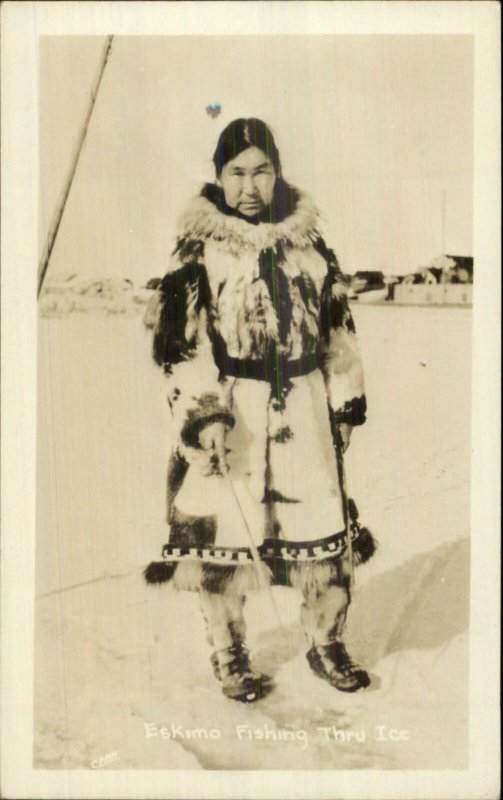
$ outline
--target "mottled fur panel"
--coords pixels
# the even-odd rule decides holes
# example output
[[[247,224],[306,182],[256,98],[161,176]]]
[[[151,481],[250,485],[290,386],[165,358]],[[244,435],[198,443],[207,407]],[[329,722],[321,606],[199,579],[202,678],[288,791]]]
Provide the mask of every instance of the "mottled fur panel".
[[[266,283],[261,279],[248,282],[243,276],[233,285],[232,289],[224,287],[218,305],[218,328],[226,348],[231,356],[243,358],[258,358],[263,357],[270,342],[278,340],[278,321]]]
[[[281,264],[284,260],[283,247],[279,244],[274,248],[269,248],[261,251],[259,255],[259,270],[260,278],[265,282],[276,313],[279,342],[284,345],[290,330],[292,319],[292,300],[289,288],[289,282],[284,272],[281,268]]]
[[[288,341],[290,346],[289,356],[294,359],[316,351],[319,333],[316,290],[313,283],[307,275],[303,275],[293,279],[291,288],[292,304],[292,325]]]
[[[172,452],[168,463],[167,480],[167,493],[166,497],[167,503],[167,521],[169,521],[172,511],[174,499],[183,483],[189,467],[187,460],[177,450]]]
[[[215,543],[217,527],[217,521],[215,516],[193,516],[180,511],[176,506],[172,506],[169,513],[169,519],[170,531],[169,544],[175,547],[189,548],[194,547],[198,548],[211,546]]]
[[[291,277],[282,267],[289,267],[277,251],[269,250],[260,253],[258,258],[259,274],[254,280],[245,274],[224,287],[218,302],[218,319],[215,323],[227,351],[232,357],[258,359],[267,357],[271,348],[293,359],[315,352],[319,335],[318,324],[318,299],[315,285],[308,274],[304,273]]]
[[[178,255],[179,260],[183,264],[196,262],[201,264],[203,263],[204,247],[204,242],[201,240],[188,237],[180,237],[177,241],[174,255]]]
[[[220,594],[224,594],[235,577],[237,566],[232,565],[228,566],[221,566],[209,564],[202,564],[201,589],[210,593]]]

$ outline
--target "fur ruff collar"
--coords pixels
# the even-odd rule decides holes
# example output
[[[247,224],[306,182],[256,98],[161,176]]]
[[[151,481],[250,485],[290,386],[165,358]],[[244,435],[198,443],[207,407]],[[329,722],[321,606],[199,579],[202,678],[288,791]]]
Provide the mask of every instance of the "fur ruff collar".
[[[298,198],[294,211],[280,222],[261,222],[253,224],[239,217],[222,213],[213,202],[201,195],[194,198],[181,218],[178,227],[178,238],[202,240],[212,239],[225,242],[231,251],[238,253],[244,250],[253,250],[258,251],[274,247],[278,242],[287,243],[296,248],[304,249],[312,245],[319,237],[318,227],[319,213],[308,195],[297,190]]]

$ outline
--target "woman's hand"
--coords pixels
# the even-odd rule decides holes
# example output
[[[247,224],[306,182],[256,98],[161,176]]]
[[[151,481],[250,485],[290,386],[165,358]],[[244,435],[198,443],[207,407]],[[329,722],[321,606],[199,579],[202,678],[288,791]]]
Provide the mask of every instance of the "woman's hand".
[[[342,452],[345,452],[349,446],[352,432],[353,426],[347,423],[340,423],[338,427],[339,429],[340,439],[342,448]]]
[[[227,451],[225,446],[226,426],[221,422],[215,422],[203,428],[199,434],[199,442],[206,456],[202,468],[202,473],[204,476],[217,475],[223,475],[228,469],[226,455]]]

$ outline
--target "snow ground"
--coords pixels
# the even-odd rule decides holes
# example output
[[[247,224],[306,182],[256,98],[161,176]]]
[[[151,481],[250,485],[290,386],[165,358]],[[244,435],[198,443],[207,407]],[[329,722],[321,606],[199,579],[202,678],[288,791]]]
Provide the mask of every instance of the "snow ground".
[[[354,312],[366,368],[369,418],[363,429],[355,431],[347,459],[348,480],[362,519],[380,541],[380,550],[371,563],[360,568],[348,622],[348,643],[351,654],[371,670],[371,688],[350,696],[336,691],[310,673],[298,617],[300,598],[294,590],[273,589],[282,622],[274,615],[269,597],[251,593],[246,608],[255,665],[275,675],[276,691],[250,708],[224,698],[211,672],[197,596],[145,585],[140,574],[145,564],[158,557],[167,532],[163,521],[165,472],[169,445],[169,420],[160,375],[149,359],[149,342],[138,317],[86,313],[40,318],[39,336],[38,504],[35,679],[35,766],[47,768],[172,769],[461,769],[467,765],[467,712],[468,668],[471,309],[461,308],[415,308],[355,305]],[[391,730],[404,732],[400,741],[382,740]],[[183,733],[198,728],[198,737]]]

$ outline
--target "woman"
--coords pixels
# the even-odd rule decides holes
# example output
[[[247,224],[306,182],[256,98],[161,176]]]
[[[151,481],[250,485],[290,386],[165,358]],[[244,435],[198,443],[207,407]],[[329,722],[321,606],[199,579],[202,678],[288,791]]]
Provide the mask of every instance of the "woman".
[[[335,256],[319,235],[317,211],[308,197],[283,181],[279,153],[270,129],[259,119],[236,119],[221,133],[213,158],[217,183],[205,185],[181,218],[170,268],[161,284],[149,325],[154,328],[153,358],[165,371],[173,420],[173,447],[168,474],[168,504],[169,542],[163,549],[164,562],[154,562],[144,571],[148,583],[172,580],[177,588],[199,591],[215,673],[227,697],[251,703],[271,689],[270,678],[252,672],[245,642],[244,597],[247,590],[259,588],[265,581],[296,587],[304,594],[301,616],[309,646],[306,658],[315,673],[343,692],[368,686],[369,675],[350,660],[341,637],[350,598],[350,556],[357,563],[368,559],[374,550],[373,538],[354,521],[352,554],[347,547],[347,512],[334,443],[345,449],[353,426],[364,423],[366,407],[361,365],[343,277]]]

